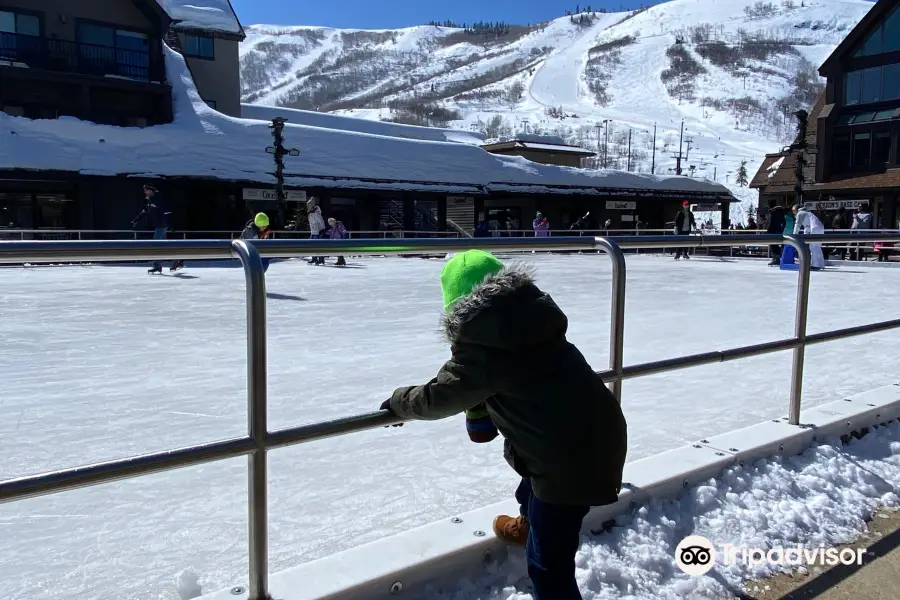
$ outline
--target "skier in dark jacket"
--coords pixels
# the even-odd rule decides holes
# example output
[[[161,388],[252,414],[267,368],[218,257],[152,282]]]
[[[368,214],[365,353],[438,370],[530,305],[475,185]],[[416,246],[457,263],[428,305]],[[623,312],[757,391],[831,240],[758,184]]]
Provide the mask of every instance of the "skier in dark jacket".
[[[399,388],[381,407],[405,419],[435,420],[466,412],[469,435],[475,441],[491,441],[493,425],[504,438],[504,457],[522,479],[515,496],[521,506],[519,517],[499,516],[494,520],[494,532],[505,542],[526,547],[529,574],[534,584],[536,600],[577,600],[581,598],[575,579],[575,558],[583,519],[590,507],[617,502],[627,447],[626,423],[619,404],[576,347],[566,340],[567,318],[547,293],[541,292],[525,269],[506,267],[491,254],[475,249],[454,256],[444,267],[441,278],[445,310],[442,323],[453,354],[433,380],[421,386]]]
[[[775,199],[770,199],[768,202],[769,213],[768,211],[766,234],[776,234],[780,235],[784,233],[786,224],[785,213],[784,209],[776,204]],[[771,259],[769,265],[776,266],[780,264],[783,245],[770,245],[770,251]]]
[[[143,187],[144,197],[144,208],[135,218],[132,222],[132,228],[141,225],[146,226],[154,232],[154,239],[166,239],[168,230],[170,213],[162,194],[153,186],[146,183]],[[162,267],[161,262],[157,261],[147,273],[162,273]],[[174,261],[169,271],[173,271],[183,265],[183,261]]]

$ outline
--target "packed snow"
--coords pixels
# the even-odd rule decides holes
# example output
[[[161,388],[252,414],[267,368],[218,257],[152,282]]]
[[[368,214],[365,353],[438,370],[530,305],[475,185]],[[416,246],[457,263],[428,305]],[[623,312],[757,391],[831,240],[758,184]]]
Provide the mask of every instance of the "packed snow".
[[[33,120],[0,112],[0,169],[28,169],[55,170],[96,175],[137,174],[143,176],[190,176],[273,183],[271,156],[264,151],[273,141],[267,121],[231,118],[208,107],[199,94],[181,55],[165,47],[168,82],[173,86],[174,123],[145,128],[128,128],[100,125],[68,117],[51,120]],[[533,163],[521,157],[496,156],[468,144],[414,140],[291,124],[285,131],[286,144],[301,149],[300,158],[287,160],[285,184],[297,186],[326,185],[330,187],[379,187],[456,192],[469,192],[490,189],[492,185],[533,187],[552,192],[548,186],[583,186],[589,193],[609,187],[707,192],[728,195],[726,188],[710,181],[678,177],[665,177],[609,170],[593,171]],[[572,193],[568,188],[558,188],[559,192]]]
[[[201,29],[236,34],[241,34],[243,30],[231,5],[229,0],[156,0],[173,21],[177,21],[176,28],[193,29]]]
[[[864,538],[865,524],[879,507],[900,508],[896,487],[900,482],[900,423],[895,422],[843,447],[839,439],[825,440],[799,456],[761,460],[750,466],[729,468],[723,475],[692,488],[676,500],[654,500],[619,518],[615,527],[602,534],[583,538],[576,559],[576,578],[583,596],[590,600],[682,600],[686,598],[736,598],[749,581],[762,579],[791,569],[767,563],[756,565],[733,561],[725,565],[721,550],[726,543],[741,548],[830,548],[850,541],[853,548],[866,548],[872,541]],[[531,600],[523,551],[511,550],[511,558],[492,574],[461,583],[457,590],[430,595],[428,600]],[[679,570],[674,559],[677,544],[688,535],[704,536],[718,549],[715,569],[704,577],[692,577]]]
[[[814,72],[874,4],[864,0],[814,0],[769,3],[772,10],[759,12],[757,0],[672,0],[642,10],[592,15],[592,25],[573,24],[567,16],[544,23],[522,36],[511,35],[508,41],[464,35],[459,29],[426,26],[383,32],[397,37],[360,38],[360,31],[303,27],[251,26],[241,50],[245,101],[272,105],[296,103],[328,80],[329,97],[342,115],[376,120],[396,117],[389,103],[400,100],[424,102],[437,93],[437,104],[460,113],[448,126],[493,133],[550,133],[593,150],[605,143],[605,120],[609,120],[610,153],[624,169],[628,130],[642,155],[632,160],[633,170],[650,172],[656,125],[656,173],[674,173],[682,120],[684,124],[685,173],[714,180],[736,189],[737,171],[743,161],[751,178],[767,153],[778,150],[795,136],[794,118],[778,106],[795,92],[796,83]],[[745,36],[758,36],[785,46],[762,60],[748,59],[745,68],[727,69],[700,55],[692,29],[705,26],[709,39],[737,49]],[[667,53],[681,37],[685,51],[706,71],[690,79],[691,93],[673,94],[660,77],[672,65]],[[601,104],[588,87],[586,67],[593,48],[628,37],[635,40],[618,48],[618,57],[602,65],[608,100]],[[462,94],[441,92],[505,66],[506,73]],[[733,207],[732,219],[743,223],[759,198],[756,191],[741,187],[742,207]],[[370,97],[364,108],[345,108],[343,104]],[[760,104],[760,110],[734,108],[733,102]],[[525,92],[516,100],[508,92],[518,83]],[[497,116],[502,118],[502,132],[488,127]],[[362,90],[353,86],[364,80]]]
[[[191,268],[175,276],[150,277],[137,267],[0,268],[0,404],[0,479],[242,435],[246,425],[246,334],[243,274],[239,268]],[[176,574],[185,590],[198,578],[205,592],[243,581],[246,571],[246,459],[233,460],[0,506],[0,597],[16,598],[177,599]],[[449,354],[438,328],[441,260],[350,258],[348,269],[308,266],[302,261],[275,262],[268,271],[269,418],[271,430],[375,410],[395,387],[429,380]],[[275,571],[512,496],[517,480],[502,458],[500,444],[470,444],[461,418],[371,431],[275,451],[270,454],[271,569]],[[630,255],[625,334],[625,364],[785,338],[792,334],[796,274],[767,268],[761,263]],[[779,353],[624,382],[623,404],[629,423],[629,461],[787,413],[791,354]],[[525,255],[537,270],[537,283],[552,294],[569,318],[569,336],[597,370],[607,366],[611,266],[604,255]],[[623,569],[626,561],[647,567],[666,550],[637,544],[686,524],[685,511],[708,508],[713,499],[733,500],[725,488],[743,498],[751,476],[735,472],[711,488],[704,487],[679,503],[662,506],[676,523],[668,526],[655,516],[624,525],[611,537],[623,551],[615,558],[601,545],[583,550],[581,578],[590,589],[616,585],[620,575],[635,586],[668,573]],[[897,336],[890,332],[811,347],[807,350],[804,407],[894,382],[900,366]],[[891,318],[870,290],[889,298],[900,292],[895,270],[848,267],[812,274],[809,333]],[[796,489],[777,506],[787,482],[772,464],[751,480],[773,488],[765,502],[745,498],[745,535],[817,531],[813,520],[789,530],[781,521],[802,498]],[[876,484],[858,486],[863,474],[833,458],[837,475],[812,480],[808,487],[832,498],[827,514],[861,515],[882,493]],[[698,526],[713,528],[717,523],[697,513]],[[838,522],[848,532],[857,520]]]

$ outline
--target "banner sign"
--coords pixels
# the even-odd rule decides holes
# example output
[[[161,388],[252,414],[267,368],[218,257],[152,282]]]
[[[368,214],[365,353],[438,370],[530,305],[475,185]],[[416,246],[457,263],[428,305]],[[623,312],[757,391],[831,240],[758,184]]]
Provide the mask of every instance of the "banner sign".
[[[243,200],[277,201],[277,195],[275,189],[243,188]],[[289,190],[285,190],[285,195],[286,201],[306,203],[307,195],[305,191]]]
[[[606,201],[606,209],[611,210],[636,210],[636,201]]]

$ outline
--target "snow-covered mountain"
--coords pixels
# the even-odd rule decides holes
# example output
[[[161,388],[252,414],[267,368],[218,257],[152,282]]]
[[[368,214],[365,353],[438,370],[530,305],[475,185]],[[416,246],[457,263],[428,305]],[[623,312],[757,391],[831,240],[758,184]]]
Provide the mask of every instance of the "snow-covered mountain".
[[[618,13],[585,12],[530,26],[483,25],[460,27],[423,26],[394,30],[343,30],[319,27],[250,26],[241,53],[244,102],[341,113],[356,117],[481,130],[489,139],[520,132],[558,135],[571,142],[600,151],[600,162],[614,168],[650,171],[653,160],[653,130],[657,124],[655,167],[657,174],[674,170],[682,120],[684,124],[684,173],[735,185],[742,161],[750,178],[765,154],[794,138],[794,109],[810,107],[821,87],[816,69],[873,4],[860,0],[674,0],[640,10]],[[756,194],[745,188],[732,186],[748,207]]]

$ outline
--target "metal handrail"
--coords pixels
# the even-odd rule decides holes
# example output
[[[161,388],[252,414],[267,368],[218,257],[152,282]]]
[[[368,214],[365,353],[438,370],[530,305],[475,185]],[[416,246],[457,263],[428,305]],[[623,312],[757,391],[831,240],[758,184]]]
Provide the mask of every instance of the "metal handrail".
[[[867,241],[900,242],[900,235],[871,233],[798,236],[745,233],[722,236],[624,236],[613,239],[597,237],[353,240],[246,240],[0,242],[0,264],[10,264],[70,261],[109,262],[128,260],[201,259],[239,258],[244,268],[247,298],[248,408],[248,432],[247,436],[0,481],[0,504],[248,454],[249,568],[249,600],[268,600],[267,450],[400,423],[401,419],[383,410],[269,432],[267,423],[266,283],[261,257],[327,256],[336,254],[397,255],[413,252],[453,252],[476,248],[507,251],[547,251],[593,249],[608,253],[613,265],[608,369],[598,373],[621,403],[622,380],[785,350],[793,350],[789,423],[799,425],[805,350],[806,346],[900,327],[899,319],[806,335],[811,262],[808,243]],[[752,245],[762,243],[791,245],[798,250],[799,268],[794,336],[786,339],[627,366],[623,365],[626,267],[623,249]]]

